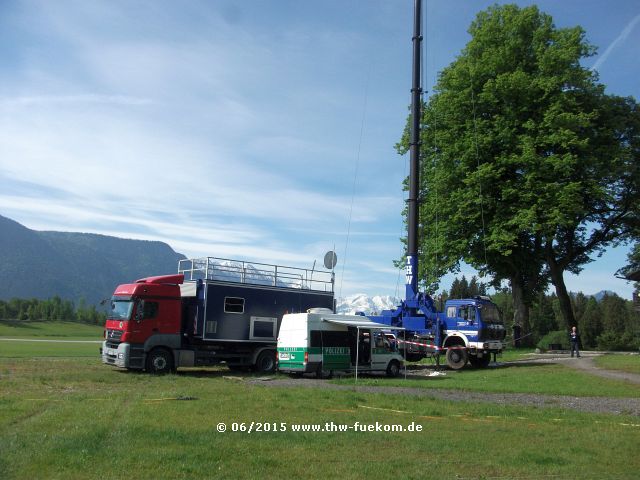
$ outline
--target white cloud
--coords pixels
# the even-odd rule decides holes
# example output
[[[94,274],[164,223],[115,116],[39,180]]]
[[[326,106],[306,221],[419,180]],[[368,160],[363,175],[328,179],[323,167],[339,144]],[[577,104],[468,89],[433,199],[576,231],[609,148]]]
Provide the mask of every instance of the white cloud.
[[[402,131],[409,94],[410,4],[389,6],[388,2],[327,2],[320,10],[304,1],[254,2],[248,10],[244,4],[196,1],[176,2],[149,0],[136,2],[67,0],[58,2],[22,2],[0,19],[10,45],[0,83],[0,213],[38,229],[89,231],[126,237],[163,240],[187,255],[249,257],[275,263],[291,262],[308,266],[333,245],[343,260],[367,73],[372,71],[364,130],[343,284],[345,292],[394,293],[397,273],[390,262],[401,255],[402,178],[405,164],[392,150]],[[633,22],[614,43],[618,46],[635,26]],[[454,52],[441,52],[440,58],[453,58]],[[600,65],[615,47],[611,44]],[[456,26],[469,20],[456,18]]]

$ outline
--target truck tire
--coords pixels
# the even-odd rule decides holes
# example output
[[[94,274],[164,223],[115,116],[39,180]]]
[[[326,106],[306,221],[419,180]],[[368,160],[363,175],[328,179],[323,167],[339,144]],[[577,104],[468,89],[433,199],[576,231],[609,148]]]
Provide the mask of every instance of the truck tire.
[[[452,348],[448,348],[446,354],[446,358],[447,364],[451,369],[456,370],[462,369],[466,365],[468,358],[467,350],[462,347],[454,347]]]
[[[481,357],[479,357],[476,355],[470,355],[469,357],[469,361],[471,365],[475,368],[487,368],[490,362],[491,358],[490,354],[486,354]]]
[[[163,348],[156,348],[147,354],[146,367],[147,372],[157,375],[163,375],[174,371],[174,365],[172,353]]]
[[[392,360],[389,364],[386,370],[387,377],[388,376],[393,378],[399,376],[400,372],[400,365],[398,361],[394,360]]]
[[[329,370],[325,370],[322,363],[320,363],[317,368],[316,371],[316,378],[320,379],[324,379],[325,378],[329,379],[333,377],[333,371]]]
[[[255,367],[255,371],[262,373],[271,373],[275,372],[276,366],[276,355],[274,351],[266,350],[261,352],[258,356],[256,360]]]

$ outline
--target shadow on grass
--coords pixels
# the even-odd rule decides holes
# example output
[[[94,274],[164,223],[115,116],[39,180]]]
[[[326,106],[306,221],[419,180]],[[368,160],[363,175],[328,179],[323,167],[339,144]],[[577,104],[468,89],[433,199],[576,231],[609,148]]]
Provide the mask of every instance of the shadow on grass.
[[[534,367],[542,367],[552,365],[558,365],[559,363],[555,361],[549,361],[544,362],[528,361],[524,361],[512,362],[504,364],[499,364],[494,367],[490,366],[489,368],[511,368]]]
[[[262,373],[249,370],[231,370],[223,366],[215,367],[198,367],[182,368],[172,375],[188,378],[227,378],[231,380],[281,380],[285,379],[292,380],[312,380],[325,381],[329,378],[317,378],[313,372],[302,375],[286,374],[277,372],[271,373]],[[499,369],[524,368],[538,367],[557,364],[553,362],[541,363],[524,361],[522,362],[490,364],[487,368],[475,368],[467,366],[460,370],[453,370],[446,366],[411,364],[407,365],[407,373],[406,380],[431,380],[435,381],[451,379],[455,375],[464,375],[470,373]],[[396,377],[389,377],[383,372],[358,372],[358,378],[369,380],[375,379],[380,380],[404,380],[406,376],[402,373]],[[346,381],[355,381],[355,373],[335,372],[330,378],[331,380]],[[125,375],[149,375],[146,371],[138,370],[118,370],[119,373]],[[429,375],[437,372],[445,375]]]
[[[40,329],[40,327],[38,326],[30,325],[28,321],[12,320],[6,320],[2,319],[4,320],[0,320],[0,325],[4,325],[17,328],[36,330]]]
[[[262,374],[250,371],[241,371],[231,370],[223,367],[213,368],[199,367],[201,368],[195,368],[181,369],[177,371],[176,375],[184,377],[203,378],[221,378],[225,377],[236,378],[245,378],[249,379],[256,378],[267,375],[276,375],[274,374]]]
[[[524,368],[531,367],[538,367],[557,364],[557,362],[549,361],[543,363],[534,361],[517,361],[519,362],[492,363],[488,366],[484,368],[478,368],[468,365],[459,370],[454,370],[445,365],[437,366],[433,365],[411,364],[407,365],[407,370],[410,372],[436,371],[450,374],[489,371],[499,369]]]

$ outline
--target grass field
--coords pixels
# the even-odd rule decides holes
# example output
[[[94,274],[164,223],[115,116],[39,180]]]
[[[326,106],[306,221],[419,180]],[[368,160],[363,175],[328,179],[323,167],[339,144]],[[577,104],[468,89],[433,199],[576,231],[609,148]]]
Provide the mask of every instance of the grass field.
[[[613,355],[604,355],[596,358],[595,361],[596,365],[602,368],[615,370],[619,370],[633,373],[640,374],[640,355],[618,354]]]
[[[466,368],[460,371],[444,370],[445,376],[430,378],[413,377],[392,379],[368,377],[358,378],[358,385],[368,385],[407,386],[423,388],[459,389],[469,391],[504,393],[536,393],[552,395],[624,397],[631,398],[640,397],[640,386],[601,378],[571,369],[562,365],[525,363],[506,367],[479,369]],[[355,379],[348,377],[330,381],[339,384],[352,384]]]
[[[76,343],[80,342],[93,342],[100,341],[104,334],[103,327],[70,322],[31,322],[18,324],[5,322],[0,322],[0,358],[60,357],[97,357],[99,350],[99,343]],[[14,341],[6,339],[20,339],[29,341]]]
[[[65,342],[57,343],[53,343],[33,341],[10,341],[0,338],[0,358],[26,358],[49,357],[88,357],[97,358],[99,352],[100,344],[96,343],[69,343]]]
[[[269,388],[252,384],[223,368],[158,377],[120,371],[100,364],[97,355],[93,358],[38,358],[40,343],[31,343],[30,358],[0,358],[0,479],[62,478],[67,479],[168,478],[504,478],[536,479],[541,478],[637,478],[640,462],[640,420],[636,417],[586,414],[573,411],[449,402],[408,396],[297,388]],[[337,432],[293,432],[293,424],[323,425],[329,421],[336,425],[419,425],[423,431],[387,432],[349,431]],[[537,375],[549,377],[551,383],[563,383],[562,368],[547,370],[531,367],[499,370],[515,372],[506,385],[520,375],[523,383],[538,384]],[[472,369],[454,375],[459,387],[482,383]],[[262,422],[265,432],[232,431],[250,428],[251,422]],[[497,377],[484,380],[485,390],[491,392]],[[381,378],[371,379],[386,385],[396,382]],[[68,344],[70,351],[83,348],[82,344]],[[227,432],[218,432],[219,424],[225,424]],[[272,431],[285,426],[287,431]]]
[[[98,340],[102,338],[104,333],[104,328],[100,326],[83,324],[72,322],[22,322],[18,323],[12,322],[0,321],[0,337],[21,338],[31,338],[77,340]]]

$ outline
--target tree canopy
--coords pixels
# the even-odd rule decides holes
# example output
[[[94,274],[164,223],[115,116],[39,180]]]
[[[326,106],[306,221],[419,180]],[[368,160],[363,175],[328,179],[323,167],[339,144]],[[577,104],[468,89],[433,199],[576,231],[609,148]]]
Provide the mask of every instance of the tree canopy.
[[[529,304],[553,281],[566,322],[575,324],[563,278],[564,271],[578,273],[586,262],[609,245],[627,241],[637,214],[640,180],[638,164],[640,137],[640,114],[636,100],[606,94],[597,74],[579,63],[597,50],[587,42],[582,27],[556,28],[551,17],[534,6],[497,5],[479,13],[469,29],[472,38],[455,61],[440,73],[437,84],[422,111],[420,276],[430,285],[435,285],[444,273],[457,270],[462,260],[498,281],[509,280],[513,291],[516,322],[527,329]],[[397,149],[403,154],[408,148],[407,131]]]

